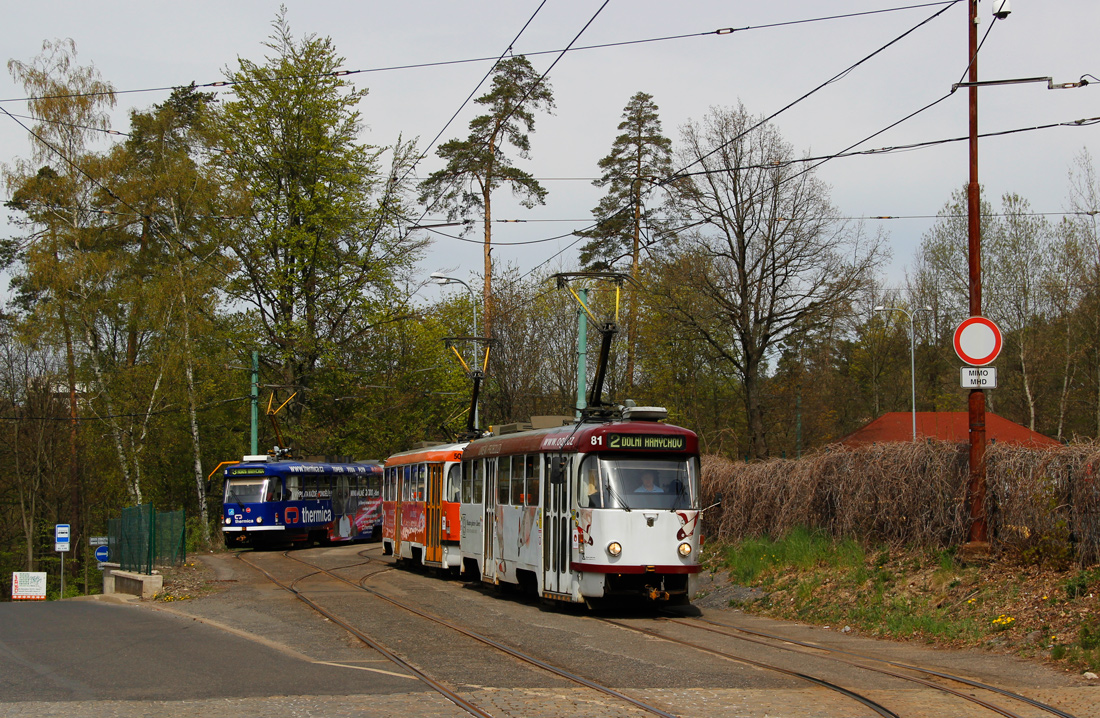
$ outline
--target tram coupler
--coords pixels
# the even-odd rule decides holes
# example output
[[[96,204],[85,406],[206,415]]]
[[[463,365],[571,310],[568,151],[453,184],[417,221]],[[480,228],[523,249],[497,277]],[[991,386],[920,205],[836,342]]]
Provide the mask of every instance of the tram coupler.
[[[669,592],[660,589],[647,586],[648,594],[651,601],[658,601],[660,600],[667,601],[671,598]]]

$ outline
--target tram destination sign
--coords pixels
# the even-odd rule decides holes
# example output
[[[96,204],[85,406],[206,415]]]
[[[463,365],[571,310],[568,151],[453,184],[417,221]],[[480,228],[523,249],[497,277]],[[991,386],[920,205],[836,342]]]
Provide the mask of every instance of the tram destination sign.
[[[660,451],[680,451],[686,449],[686,437],[679,435],[622,434],[616,433],[609,433],[606,435],[608,448],[613,449],[645,450]]]
[[[228,474],[233,476],[250,475],[262,475],[265,473],[265,469],[261,468],[242,468],[240,469],[229,469]]]

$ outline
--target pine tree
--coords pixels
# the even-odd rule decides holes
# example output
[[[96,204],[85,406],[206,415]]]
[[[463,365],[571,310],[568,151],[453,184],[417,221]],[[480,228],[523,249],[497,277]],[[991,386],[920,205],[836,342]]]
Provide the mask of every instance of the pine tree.
[[[662,135],[657,106],[648,93],[637,92],[625,107],[617,130],[621,132],[614,141],[610,153],[597,163],[603,174],[593,184],[607,188],[607,193],[593,211],[596,221],[594,229],[576,233],[591,240],[581,248],[581,262],[589,270],[604,271],[613,269],[629,258],[631,278],[636,282],[639,275],[640,252],[643,246],[642,227],[660,223],[650,216],[643,205],[643,194],[647,185],[668,175],[670,171],[671,141]],[[637,333],[635,287],[627,292],[627,351],[626,384],[628,390],[634,386],[635,349]]]
[[[485,335],[491,336],[492,299],[491,232],[491,197],[494,190],[507,185],[526,208],[545,203],[547,191],[528,173],[513,166],[503,149],[505,143],[511,144],[522,158],[528,158],[530,149],[529,133],[534,131],[534,110],[551,110],[554,106],[551,87],[539,77],[526,57],[518,56],[501,61],[494,70],[491,90],[474,101],[489,108],[489,112],[473,119],[469,124],[470,132],[465,140],[453,139],[437,148],[437,155],[448,163],[444,168],[433,173],[421,184],[421,201],[447,207],[451,218],[466,217],[472,209],[482,210],[484,226],[484,273],[483,308]]]

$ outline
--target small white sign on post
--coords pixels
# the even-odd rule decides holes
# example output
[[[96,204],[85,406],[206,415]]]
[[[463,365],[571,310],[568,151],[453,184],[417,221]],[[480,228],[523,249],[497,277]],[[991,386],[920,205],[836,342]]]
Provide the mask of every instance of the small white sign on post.
[[[997,369],[994,367],[962,367],[960,384],[962,388],[982,389],[997,388]]]
[[[12,600],[46,600],[47,576],[46,572],[12,572]]]
[[[70,549],[70,524],[57,524],[55,527],[55,552],[68,552]]]
[[[109,537],[105,536],[93,536],[89,538],[89,544],[91,547],[108,546],[109,544]]]

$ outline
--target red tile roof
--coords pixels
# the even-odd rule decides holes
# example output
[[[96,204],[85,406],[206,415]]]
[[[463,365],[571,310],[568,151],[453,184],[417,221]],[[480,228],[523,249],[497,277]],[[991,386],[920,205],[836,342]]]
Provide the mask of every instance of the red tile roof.
[[[889,412],[838,441],[842,446],[855,446],[878,442],[911,441],[913,437],[912,412]],[[968,412],[916,412],[917,438],[931,438],[965,443],[969,441],[969,421]],[[986,412],[986,441],[994,440],[1005,443],[1036,446],[1059,446],[1060,442],[990,412]]]

